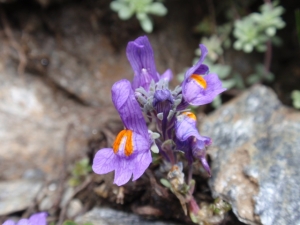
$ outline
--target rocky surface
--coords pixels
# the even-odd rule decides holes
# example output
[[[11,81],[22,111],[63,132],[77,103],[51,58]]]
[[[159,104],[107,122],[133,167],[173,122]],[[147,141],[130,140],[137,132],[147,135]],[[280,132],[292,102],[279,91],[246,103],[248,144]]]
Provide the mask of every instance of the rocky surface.
[[[94,225],[176,225],[175,223],[158,221],[148,220],[146,220],[141,217],[134,214],[118,211],[112,209],[106,208],[98,208],[96,207],[84,215],[80,217],[78,217],[75,221],[79,223],[90,222]]]
[[[64,170],[64,165],[86,155],[89,145],[90,140],[101,138],[100,130],[104,128],[108,118],[118,120],[118,116],[112,106],[103,109],[86,107],[69,98],[62,92],[54,89],[42,79],[26,74],[21,77],[16,75],[16,70],[0,70],[0,140],[1,144],[0,159],[0,178],[5,179],[13,179],[21,177],[30,178],[42,178],[46,175],[49,180],[59,177]]]
[[[300,224],[300,175],[299,171],[300,157],[300,141],[299,137],[300,127],[300,112],[285,108],[279,101],[273,91],[259,84],[232,101],[226,104],[206,118],[201,126],[202,134],[212,137],[213,144],[209,151],[212,161],[212,177],[210,181],[210,186],[214,196],[219,196],[231,203],[234,212],[240,220],[248,224],[280,225],[285,224]]]
[[[30,206],[35,198],[37,194],[42,188],[42,182],[37,180],[19,179],[21,180],[8,181],[4,181],[0,182],[0,216],[6,215],[14,212],[24,210]]]

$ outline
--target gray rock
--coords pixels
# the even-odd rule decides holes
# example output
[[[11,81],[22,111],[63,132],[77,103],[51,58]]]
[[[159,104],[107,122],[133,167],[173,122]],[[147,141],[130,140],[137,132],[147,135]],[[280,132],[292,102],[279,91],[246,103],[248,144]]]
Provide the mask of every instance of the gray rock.
[[[79,199],[72,199],[69,204],[67,211],[67,218],[72,218],[79,214],[81,211],[83,207],[83,206],[81,202]]]
[[[98,208],[96,207],[84,215],[77,218],[75,221],[81,224],[86,222],[90,222],[94,225],[176,225],[175,223],[163,222],[160,221],[146,220],[139,216],[131,213],[129,213],[113,210],[115,209],[103,208]]]
[[[86,155],[88,144],[91,139],[102,138],[99,131],[110,118],[115,119],[119,118],[117,113],[112,106],[100,109],[84,106],[69,98],[62,92],[52,88],[40,78],[25,73],[22,77],[18,76],[15,70],[6,65],[6,69],[0,69],[0,140],[1,144],[0,159],[0,175],[2,179],[12,179],[24,177],[44,177],[48,174],[47,179],[55,179],[61,176],[64,165]]]
[[[226,104],[206,118],[200,129],[203,135],[212,136],[213,144],[209,151],[212,161],[212,177],[209,183],[214,196],[220,196],[231,203],[234,212],[241,221],[250,224],[278,225],[285,224],[300,224],[300,168],[300,141],[299,137],[300,129],[300,113],[285,107],[280,103],[273,91],[263,86],[255,86],[237,98]]]
[[[38,193],[41,189],[42,187],[42,183],[41,181],[20,179],[21,180],[8,181],[4,181],[0,182],[0,216],[6,215],[15,212],[23,210],[30,206]]]

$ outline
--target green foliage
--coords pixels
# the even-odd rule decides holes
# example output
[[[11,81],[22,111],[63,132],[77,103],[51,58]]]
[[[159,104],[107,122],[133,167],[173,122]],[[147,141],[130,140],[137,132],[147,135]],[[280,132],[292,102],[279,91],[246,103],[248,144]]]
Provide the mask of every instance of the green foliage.
[[[160,180],[161,184],[170,189],[171,187],[171,185],[169,181],[165,179],[161,178]]]
[[[130,18],[135,14],[137,19],[138,19],[143,30],[148,33],[152,33],[153,27],[152,21],[148,14],[150,14],[158,16],[165,16],[167,13],[167,8],[160,2],[153,2],[153,0],[116,0],[111,2],[110,7],[113,11],[117,12],[120,19],[125,20],[129,19]]]
[[[79,161],[76,162],[71,172],[72,176],[69,180],[69,185],[72,186],[76,186],[80,184],[85,176],[88,175],[89,172],[91,172],[91,165],[90,167],[88,158],[84,158]]]
[[[237,50],[242,50],[246,53],[252,52],[254,48],[258,51],[262,52],[266,51],[266,42],[270,39],[274,37],[278,29],[282,29],[285,25],[285,23],[281,17],[284,11],[284,7],[276,5],[279,4],[275,2],[273,5],[267,3],[263,4],[260,8],[260,13],[252,13],[244,17],[240,20],[235,21],[233,34],[237,40],[235,42],[233,47]]]
[[[293,99],[293,104],[294,108],[299,109],[300,109],[300,91],[298,90],[294,90],[291,95],[292,101]]]
[[[68,220],[64,222],[63,225],[80,225],[72,221]],[[88,222],[83,224],[81,225],[94,225],[92,223]]]
[[[278,1],[274,1],[273,4],[266,3],[261,6],[258,13],[252,13],[243,17],[239,20],[235,20],[236,16],[244,15],[251,3],[251,1],[241,1],[233,3],[225,3],[225,2],[218,4],[222,8],[215,10],[226,14],[229,21],[221,26],[217,26],[213,21],[206,18],[194,29],[197,31],[210,36],[202,38],[200,42],[206,46],[208,50],[208,54],[204,63],[210,68],[210,72],[218,74],[219,77],[222,81],[223,87],[230,89],[244,89],[247,85],[251,85],[263,81],[267,81],[269,82],[274,80],[274,75],[270,72],[261,64],[253,65],[254,71],[246,80],[238,73],[232,70],[232,66],[226,65],[224,58],[223,59],[224,50],[231,47],[231,41],[230,37],[232,32],[236,40],[233,45],[233,48],[237,50],[242,50],[246,53],[251,53],[255,48],[257,51],[264,52],[267,48],[267,42],[270,41],[275,45],[280,45],[281,41],[279,37],[275,36],[277,31],[285,26],[285,22],[280,18],[284,11],[283,7],[278,5]],[[212,103],[213,107],[218,108],[222,103],[221,97],[218,95]],[[299,37],[300,39],[300,12],[299,9],[296,13],[296,21],[298,21]],[[194,59],[194,64],[196,63],[201,53],[199,49],[194,52],[198,57]],[[184,76],[181,73],[178,77],[181,82]]]
[[[231,211],[231,205],[228,203],[224,201],[220,198],[216,198],[214,201],[214,203],[210,205],[210,208],[213,212],[213,214],[218,215],[223,214],[229,211],[230,209]]]

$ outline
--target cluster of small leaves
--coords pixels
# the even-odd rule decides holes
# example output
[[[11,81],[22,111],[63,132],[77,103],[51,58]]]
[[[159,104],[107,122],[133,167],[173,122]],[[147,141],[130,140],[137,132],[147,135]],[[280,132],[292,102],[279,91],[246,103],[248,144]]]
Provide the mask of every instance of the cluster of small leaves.
[[[117,12],[120,19],[125,20],[129,19],[130,18],[135,14],[137,19],[138,19],[143,30],[148,33],[151,33],[153,29],[153,24],[151,19],[148,14],[150,14],[158,16],[165,16],[167,13],[167,8],[160,2],[155,2],[152,0],[116,0],[111,2],[110,7],[113,11]]]
[[[220,198],[218,198],[214,200],[214,202],[210,204],[211,203],[202,202],[200,206],[200,210],[196,213],[190,212],[190,217],[191,219],[194,223],[203,225],[206,224],[208,225],[213,224],[220,224],[223,222],[227,212],[231,210],[231,205]]]
[[[277,42],[274,38],[276,33],[278,29],[282,29],[285,25],[285,23],[280,16],[284,13],[284,9],[281,5],[280,7],[276,1],[272,4],[268,3],[263,4],[260,8],[260,13],[252,13],[244,17],[240,20],[235,21],[233,34],[236,40],[233,46],[236,50],[242,50],[246,53],[252,52],[254,48],[258,51],[262,52],[266,51],[266,42],[271,39],[274,39],[275,44]]]
[[[260,13],[252,13],[242,18],[241,20],[231,21],[215,28],[208,19],[204,19],[195,29],[199,32],[211,36],[207,37],[203,37],[200,42],[208,48],[209,52],[204,63],[208,65],[210,69],[210,72],[216,73],[222,81],[223,86],[228,89],[236,88],[239,89],[244,89],[247,85],[251,85],[262,81],[266,81],[270,82],[274,79],[274,75],[270,72],[266,70],[262,64],[256,64],[254,67],[254,71],[245,81],[240,74],[232,70],[232,67],[224,63],[223,55],[224,49],[231,47],[231,32],[237,39],[232,46],[237,50],[242,50],[247,53],[251,52],[254,48],[260,51],[265,51],[267,47],[266,42],[271,39],[273,44],[278,45],[280,44],[280,39],[275,36],[277,31],[285,26],[285,22],[282,20],[281,16],[284,11],[283,7],[278,5],[278,1],[272,4],[266,3],[260,7]],[[213,107],[218,108],[222,103],[221,97],[218,95],[212,103]],[[199,56],[201,54],[199,49],[196,49],[196,55]],[[234,16],[230,15],[230,20],[233,20]],[[183,75],[179,74],[179,79],[182,79]],[[231,12],[233,10],[227,10]]]
[[[299,109],[300,109],[300,91],[298,90],[294,90],[291,95],[292,101],[293,99],[293,104],[294,108]]]
[[[65,225],[80,225],[72,221],[68,220],[69,221],[66,221],[62,224]],[[86,223],[82,224],[84,225],[94,225],[92,223],[88,222]]]
[[[72,175],[70,179],[69,180],[69,185],[72,186],[76,186],[80,184],[88,174],[92,170],[90,164],[89,166],[89,162],[88,158],[84,158],[79,161],[75,163],[74,167],[72,168],[71,175]]]

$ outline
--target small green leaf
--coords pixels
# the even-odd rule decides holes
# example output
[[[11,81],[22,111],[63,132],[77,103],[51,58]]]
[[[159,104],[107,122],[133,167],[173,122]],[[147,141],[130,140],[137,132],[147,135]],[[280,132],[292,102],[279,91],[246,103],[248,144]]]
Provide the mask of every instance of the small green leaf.
[[[125,6],[119,10],[118,15],[120,19],[125,20],[129,19],[133,14],[134,12],[132,9],[126,6]]]
[[[252,85],[259,82],[261,79],[260,75],[258,74],[254,74],[250,75],[247,79],[247,83],[248,85]]]
[[[151,20],[145,13],[145,18],[141,19],[139,19],[140,23],[141,26],[144,31],[148,33],[151,33],[153,29],[153,25]]]
[[[147,7],[147,12],[157,16],[165,16],[167,13],[167,9],[163,4],[158,2],[155,2],[153,3]]]
[[[223,81],[222,82],[222,86],[228,89],[229,89],[233,88],[236,84],[236,80],[232,78],[232,79],[227,80]]]
[[[199,222],[196,216],[193,212],[190,212],[190,219],[191,219],[193,223],[197,224]]]
[[[293,104],[294,108],[299,109],[300,109],[300,92],[299,90],[295,90],[291,93],[291,97],[293,101]]]
[[[127,6],[122,2],[118,1],[113,1],[110,3],[110,7],[113,11],[117,12],[123,8]]]
[[[171,188],[171,185],[169,181],[165,179],[161,178],[160,180],[161,184],[168,188]]]

